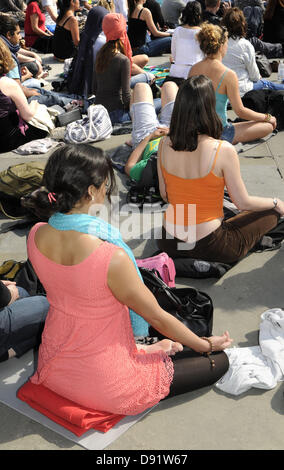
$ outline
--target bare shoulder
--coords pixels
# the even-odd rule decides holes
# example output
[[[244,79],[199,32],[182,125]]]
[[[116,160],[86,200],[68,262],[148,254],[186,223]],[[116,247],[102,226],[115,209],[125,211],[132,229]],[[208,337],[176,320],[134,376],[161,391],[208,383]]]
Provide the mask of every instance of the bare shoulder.
[[[238,155],[234,146],[230,143],[224,140],[223,142],[222,140],[222,144],[219,151],[220,161],[221,159],[222,164],[230,164],[228,163],[233,161],[231,160],[238,159]]]
[[[121,248],[117,248],[119,249],[115,250],[111,258],[111,260],[109,266],[109,273],[112,274],[117,273],[117,274],[121,273],[121,270],[125,268],[129,265],[131,261],[129,257],[126,252]]]
[[[231,69],[228,68],[227,71],[225,79],[226,84],[230,84],[230,83],[238,81],[237,75],[235,71]]]
[[[147,8],[143,8],[143,10],[140,16],[140,18],[146,18],[152,16],[152,15],[151,11]]]

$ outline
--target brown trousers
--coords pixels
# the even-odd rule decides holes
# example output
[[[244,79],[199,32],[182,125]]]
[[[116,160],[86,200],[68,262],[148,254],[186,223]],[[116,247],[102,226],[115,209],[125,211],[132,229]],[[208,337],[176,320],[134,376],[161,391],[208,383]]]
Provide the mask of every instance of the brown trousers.
[[[250,250],[255,246],[260,239],[277,225],[280,215],[273,209],[264,211],[254,212],[245,211],[229,219],[223,221],[220,227],[202,239],[197,241],[193,249],[179,249],[182,242],[176,238],[165,238],[169,236],[163,227],[162,234],[162,239],[156,241],[160,250],[166,252],[171,258],[190,258],[208,261],[224,263],[234,263],[245,257]]]

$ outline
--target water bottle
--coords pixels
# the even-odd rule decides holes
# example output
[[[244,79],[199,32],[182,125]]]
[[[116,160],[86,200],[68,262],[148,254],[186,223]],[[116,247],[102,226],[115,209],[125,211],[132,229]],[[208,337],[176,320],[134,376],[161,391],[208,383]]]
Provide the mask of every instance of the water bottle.
[[[283,60],[281,60],[278,67],[278,81],[282,82],[284,79],[284,64]]]

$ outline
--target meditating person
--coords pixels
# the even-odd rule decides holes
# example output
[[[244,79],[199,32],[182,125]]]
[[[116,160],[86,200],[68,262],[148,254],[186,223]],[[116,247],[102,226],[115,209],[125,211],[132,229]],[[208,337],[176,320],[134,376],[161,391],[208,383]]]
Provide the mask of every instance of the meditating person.
[[[29,0],[27,5],[25,21],[24,27],[25,37],[25,43],[26,47],[31,47],[36,50],[43,53],[48,53],[52,52],[53,42],[53,35],[47,28],[45,22],[45,16],[41,9],[40,0]]]
[[[242,98],[246,92],[253,90],[269,89],[276,90],[284,90],[284,84],[282,84],[261,78],[261,76],[256,62],[255,51],[252,45],[246,38],[247,23],[243,13],[239,8],[232,8],[226,12],[222,20],[222,24],[227,28],[228,34],[228,46],[226,54],[222,61],[224,65],[235,72],[238,78],[240,95]]]
[[[115,181],[111,162],[101,149],[88,145],[65,145],[51,154],[48,160],[43,177],[43,186],[35,195],[34,203],[38,210],[50,215],[49,222],[36,224],[30,232],[28,240],[28,254],[34,268],[46,291],[50,307],[40,346],[37,371],[31,378],[32,384],[40,384],[74,403],[91,409],[126,415],[135,415],[158,403],[161,399],[215,383],[228,370],[228,359],[223,350],[231,345],[232,340],[227,332],[220,336],[200,338],[160,307],[155,298],[141,280],[133,254],[122,240],[118,230],[101,219],[91,215],[112,193]],[[135,314],[137,321],[147,325],[151,324],[169,338],[148,346],[135,344],[135,329],[131,320]],[[182,350],[182,344],[195,350],[184,357],[178,358],[178,352]],[[214,350],[211,361],[203,354]],[[212,368],[212,358],[216,364]]]
[[[88,14],[86,24],[81,36],[78,52],[72,64],[68,87],[69,91],[85,97],[95,94],[94,85],[96,83],[96,73],[95,66],[97,54],[106,42],[106,37],[102,27],[103,18],[110,12],[102,6],[97,6],[92,8]],[[147,81],[151,82],[155,77],[142,69],[148,62],[148,58],[145,54],[132,57],[131,76],[130,86],[133,87],[137,81]],[[132,53],[129,47],[129,41],[126,33],[121,34],[120,34],[122,42],[126,41],[128,43],[129,57],[131,58]],[[108,31],[108,37],[115,31]],[[125,26],[121,23],[123,32],[125,31]]]
[[[55,58],[59,59],[63,61],[68,58],[72,58],[73,57],[78,46],[80,41],[80,35],[79,30],[78,21],[75,16],[75,12],[80,8],[79,0],[58,0],[58,5],[59,13],[56,22],[56,26],[54,34],[53,47],[53,51]]]
[[[35,100],[29,104],[20,86],[15,80],[5,76],[14,66],[14,62],[8,48],[4,42],[0,39],[0,152],[7,152],[16,148],[32,140],[38,139],[46,137],[47,132],[33,126],[27,123],[34,117],[38,108],[38,104]]]
[[[40,56],[34,52],[21,48],[20,44],[21,36],[20,26],[19,25],[18,20],[8,15],[0,14],[0,37],[8,47],[15,62],[15,67],[7,74],[11,78],[15,78],[20,80],[23,75],[23,67],[26,67],[28,76],[37,79],[44,77],[44,74],[42,66],[42,60]],[[22,77],[22,81],[25,82],[25,77]]]
[[[280,216],[284,215],[284,202],[276,197],[269,198],[249,196],[241,175],[239,158],[235,149],[230,143],[221,140],[222,124],[216,110],[216,101],[214,88],[210,79],[204,75],[193,75],[181,85],[177,94],[171,120],[169,134],[161,140],[158,152],[158,172],[160,193],[163,199],[169,203],[163,222],[162,235],[157,241],[159,249],[173,258],[187,258],[230,264],[235,263],[244,257],[257,243],[262,237],[277,225]],[[226,187],[232,201],[241,212],[234,217],[224,220],[223,208],[224,188]]]
[[[104,16],[102,23],[102,28],[106,37],[107,42],[100,50],[97,55],[95,69],[93,76],[93,90],[95,94],[95,104],[102,104],[108,111],[113,124],[132,120],[129,114],[130,95],[131,97],[130,88],[133,79],[135,84],[140,81],[147,81],[151,82],[152,78],[150,74],[144,73],[131,77],[132,52],[126,30],[126,22],[123,15],[114,13]]]
[[[165,80],[173,80],[179,85],[186,79],[191,68],[195,63],[200,61],[204,58],[204,54],[200,50],[199,44],[196,38],[196,34],[200,31],[200,25],[202,21],[202,11],[200,3],[197,1],[191,1],[193,2],[188,2],[182,13],[181,20],[181,26],[178,26],[174,31],[171,44],[171,50],[172,64],[170,68],[169,75]]]
[[[102,6],[96,6],[89,11],[83,32],[82,32],[77,56],[74,58],[71,69],[71,74],[69,80],[68,88],[71,93],[76,93],[82,96],[87,97],[94,93],[93,82],[93,78],[95,71],[95,64],[98,51],[106,44],[106,38],[104,33],[102,30],[102,24],[103,18],[110,12]]]
[[[41,0],[41,4],[45,15],[46,21],[46,25],[47,29],[53,33],[54,33],[56,26],[56,22],[58,14],[57,7],[57,0]]]
[[[49,308],[49,304],[45,296],[42,295],[30,296],[26,290],[16,284],[16,282],[1,279],[0,284],[0,362],[3,362],[13,357],[19,358],[28,351],[39,346],[41,339],[41,335],[46,317]]]
[[[133,150],[128,159],[124,168],[125,173],[132,179],[139,182],[149,159],[153,155],[157,153],[161,137],[168,134],[171,118],[173,108],[178,88],[176,83],[170,81],[163,84],[161,95],[161,112],[158,119],[155,108],[152,91],[149,85],[142,83],[138,83],[133,90],[132,101],[130,111],[132,119],[132,143]]]
[[[146,0],[128,0],[128,28],[127,32],[134,56],[140,54],[146,54],[150,57],[162,55],[164,53],[170,53],[171,47],[171,34],[167,32],[159,31],[156,27],[153,21],[152,15],[149,9],[143,7]],[[148,30],[157,39],[153,40],[147,38]]]
[[[195,64],[190,71],[189,76],[202,75],[209,77],[212,81],[216,97],[216,107],[217,113],[221,119],[223,127],[221,138],[231,143],[235,144],[239,142],[247,142],[262,138],[271,133],[276,127],[276,118],[268,114],[264,114],[255,112],[243,106],[239,90],[239,83],[237,75],[234,71],[226,67],[222,62],[226,54],[228,46],[228,34],[226,28],[211,24],[204,23],[196,36],[199,42],[201,51],[204,53],[205,57],[202,61]],[[227,107],[229,101],[233,110],[239,118],[245,120],[245,122],[229,123],[227,117]]]
[[[127,51],[124,46],[121,40],[122,35],[126,35],[126,22],[124,17],[120,14],[109,14],[104,17],[102,24],[103,30],[107,38],[109,31],[112,35],[111,38],[116,37],[116,39],[107,40],[106,44],[101,48],[97,55],[95,69],[93,87],[95,95],[95,104],[102,104],[107,110],[110,116],[112,123],[120,123],[131,120],[129,113],[130,96],[131,50],[130,43]]]

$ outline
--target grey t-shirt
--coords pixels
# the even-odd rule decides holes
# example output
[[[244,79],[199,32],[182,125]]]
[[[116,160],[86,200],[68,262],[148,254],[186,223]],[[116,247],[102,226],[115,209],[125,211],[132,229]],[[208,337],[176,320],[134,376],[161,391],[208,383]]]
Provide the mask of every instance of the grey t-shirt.
[[[130,101],[130,61],[126,56],[118,52],[111,60],[106,70],[101,74],[94,73],[94,92],[96,96],[95,101],[96,104],[102,104],[109,112],[112,111],[122,109],[128,110]]]

